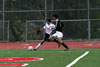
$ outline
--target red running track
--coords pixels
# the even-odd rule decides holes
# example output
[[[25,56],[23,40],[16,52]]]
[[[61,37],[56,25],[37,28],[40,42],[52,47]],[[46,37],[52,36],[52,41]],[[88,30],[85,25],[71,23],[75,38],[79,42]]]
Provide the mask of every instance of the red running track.
[[[28,46],[30,45],[34,47],[40,42],[30,42],[28,43],[24,42],[22,43],[0,43],[0,49],[24,49]],[[100,42],[65,42],[65,44],[66,44],[71,48],[100,48]],[[42,49],[63,49],[63,46],[62,46],[59,48],[58,47],[57,43],[53,42],[45,42],[40,48]]]

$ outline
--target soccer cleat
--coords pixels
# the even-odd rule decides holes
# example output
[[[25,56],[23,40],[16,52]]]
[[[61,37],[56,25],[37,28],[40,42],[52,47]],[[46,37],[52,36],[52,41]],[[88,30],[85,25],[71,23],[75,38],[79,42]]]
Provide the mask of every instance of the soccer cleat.
[[[37,49],[34,49],[34,51],[37,51]]]
[[[68,51],[69,49],[70,48],[65,48],[64,52],[65,51]]]

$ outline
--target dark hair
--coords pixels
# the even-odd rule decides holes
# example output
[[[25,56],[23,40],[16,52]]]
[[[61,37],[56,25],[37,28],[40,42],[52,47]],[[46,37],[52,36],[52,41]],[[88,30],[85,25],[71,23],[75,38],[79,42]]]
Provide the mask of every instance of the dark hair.
[[[51,18],[50,20],[48,17],[46,21],[51,22]]]
[[[54,13],[53,17],[57,18],[59,17],[55,14]]]

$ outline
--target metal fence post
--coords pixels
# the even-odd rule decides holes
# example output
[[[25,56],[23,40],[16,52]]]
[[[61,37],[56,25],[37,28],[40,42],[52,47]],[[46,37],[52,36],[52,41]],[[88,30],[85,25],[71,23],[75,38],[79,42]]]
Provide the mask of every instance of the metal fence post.
[[[46,23],[47,15],[47,0],[45,0],[45,18],[44,25]],[[45,36],[45,32],[43,32],[43,39]]]
[[[10,37],[9,33],[10,35],[9,28],[9,20],[8,23],[8,43],[9,41],[9,35]]]
[[[47,0],[45,0],[45,22],[47,18]]]
[[[90,11],[89,13],[90,9],[90,6],[89,8],[90,2],[90,0],[88,0],[88,41],[92,40],[91,39],[91,27],[90,16]]]
[[[26,22],[26,43],[27,41],[27,20]]]
[[[3,42],[5,40],[4,36],[5,38],[5,0],[3,0],[3,7],[2,11],[3,15],[2,13],[3,19]]]
[[[54,5],[53,0],[52,1],[52,3],[51,8],[52,6],[51,11],[51,18],[53,14]]]

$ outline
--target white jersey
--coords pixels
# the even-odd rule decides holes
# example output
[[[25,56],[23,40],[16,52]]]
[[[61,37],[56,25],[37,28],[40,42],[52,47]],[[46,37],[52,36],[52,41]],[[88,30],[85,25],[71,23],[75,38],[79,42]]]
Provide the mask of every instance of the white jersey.
[[[53,23],[47,24],[47,22],[43,28],[45,29],[45,33],[50,34],[51,34],[54,29],[55,29],[55,25]]]

